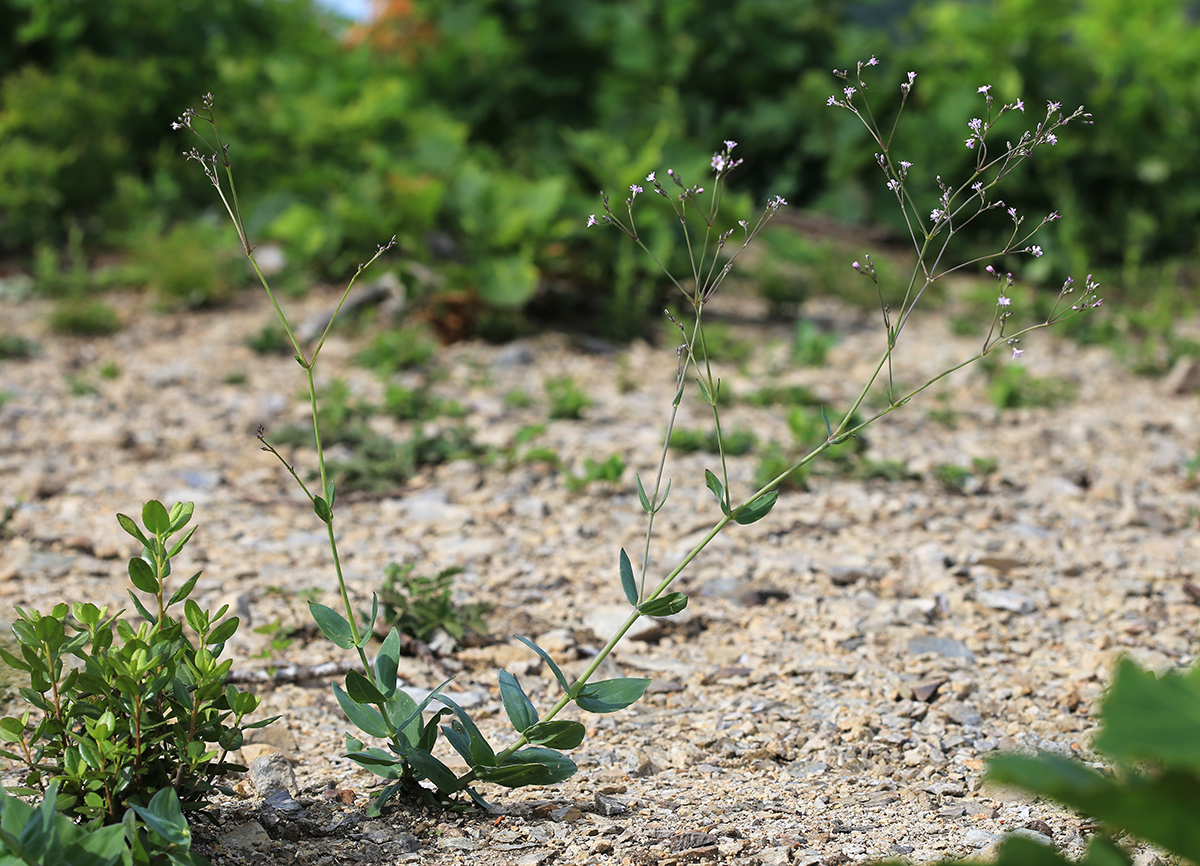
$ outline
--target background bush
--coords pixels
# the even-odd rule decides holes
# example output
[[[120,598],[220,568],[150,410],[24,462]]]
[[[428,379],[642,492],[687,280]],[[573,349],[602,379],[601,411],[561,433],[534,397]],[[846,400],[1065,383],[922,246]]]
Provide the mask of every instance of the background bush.
[[[875,0],[849,4],[828,0],[579,0],[568,8],[555,0],[409,0],[381,4],[375,21],[350,27],[308,0],[183,0],[169,5],[145,0],[0,0],[0,16],[13,25],[0,45],[0,251],[32,270],[34,251],[62,249],[74,232],[91,258],[104,249],[127,250],[134,265],[115,281],[155,287],[184,304],[221,302],[230,277],[210,269],[190,291],[171,252],[176,221],[212,203],[203,177],[178,156],[190,143],[168,123],[212,90],[254,237],[282,243],[293,267],[316,279],[341,277],[375,245],[397,232],[402,257],[433,266],[438,279],[421,286],[433,314],[462,318],[446,335],[477,330],[503,336],[539,317],[583,323],[617,338],[641,332],[668,288],[647,262],[613,233],[583,229],[602,183],[641,181],[649,171],[673,166],[688,182],[703,182],[712,150],[726,137],[739,140],[746,163],[735,180],[731,220],[773,193],[849,221],[899,227],[895,209],[854,118],[823,103],[838,88],[829,71],[876,53],[872,98],[880,113],[895,108],[901,76],[911,68],[920,74],[899,143],[914,165],[909,187],[930,192],[935,177],[969,167],[965,121],[984,109],[976,87],[990,82],[999,101],[1025,99],[1027,123],[1041,116],[1047,100],[1088,105],[1102,125],[1067,136],[1031,166],[1014,205],[1037,220],[1055,200],[1066,218],[1040,240],[1048,255],[1022,264],[1024,274],[1050,282],[1067,272],[1105,271],[1105,283],[1191,285],[1200,184],[1191,171],[1198,140],[1200,32],[1186,0],[999,0],[995,2]],[[683,256],[674,219],[642,209],[642,234],[663,262],[678,267]],[[1004,118],[1016,138],[1020,118]]]

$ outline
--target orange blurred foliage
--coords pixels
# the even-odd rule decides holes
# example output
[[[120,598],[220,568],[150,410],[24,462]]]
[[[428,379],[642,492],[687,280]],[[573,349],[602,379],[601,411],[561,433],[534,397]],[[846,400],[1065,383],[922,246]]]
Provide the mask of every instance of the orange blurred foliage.
[[[384,54],[398,55],[406,60],[412,60],[416,46],[431,43],[436,37],[436,32],[431,22],[421,14],[413,0],[372,0],[372,13],[361,23],[355,25],[348,30],[345,40],[352,45],[368,44],[374,50]]]

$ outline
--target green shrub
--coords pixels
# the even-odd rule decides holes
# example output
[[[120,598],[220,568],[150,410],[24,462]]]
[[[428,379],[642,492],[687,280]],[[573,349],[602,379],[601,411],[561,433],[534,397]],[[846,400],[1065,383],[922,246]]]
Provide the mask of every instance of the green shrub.
[[[41,716],[31,722],[31,713],[0,719],[0,754],[24,767],[26,787],[17,793],[44,792],[47,780],[58,784],[57,808],[80,819],[117,823],[132,806],[148,807],[157,791],[172,787],[188,809],[205,802],[220,775],[243,768],[226,760],[229,752],[240,748],[244,729],[266,726],[273,718],[246,725],[242,720],[258,707],[258,699],[224,682],[233,660],[217,661],[227,640],[237,631],[238,617],[224,618],[228,605],[212,615],[189,598],[201,574],[192,575],[170,593],[166,585],[172,564],[195,530],[170,543],[192,518],[192,504],[178,503],[169,510],[152,500],[141,511],[145,531],[126,515],[117,515],[123,529],[143,545],[142,553],[128,562],[131,582],[148,600],[130,592],[130,599],[143,621],[135,625],[89,603],[57,604],[49,614],[18,608],[13,628],[20,654],[0,648],[0,656],[8,666],[29,676],[20,694]],[[183,603],[184,620],[172,618],[170,609]],[[185,632],[185,624],[197,638],[195,644]],[[64,664],[77,658],[82,664]]]
[[[218,306],[227,302],[246,280],[243,255],[234,238],[225,226],[203,221],[176,224],[167,233],[149,232],[134,238],[130,254],[129,274],[155,292],[164,305],[192,308]]]
[[[582,411],[592,405],[592,400],[581,390],[572,377],[549,377],[543,382],[550,405],[549,414],[551,419],[579,420],[582,416]]]
[[[445,568],[430,578],[413,574],[414,565],[410,563],[402,565],[392,563],[387,566],[379,598],[383,601],[383,625],[385,629],[395,626],[401,633],[427,643],[440,628],[460,642],[469,631],[484,637],[488,630],[483,617],[491,607],[481,601],[458,606],[454,601],[454,578],[463,572],[460,567]]]
[[[37,343],[32,339],[16,335],[0,335],[0,360],[24,360],[34,357],[40,349]]]
[[[1076,390],[1074,386],[1057,376],[1043,377],[1032,376],[1022,365],[1015,363],[992,369],[987,391],[990,400],[997,409],[1034,408],[1051,408],[1073,399]]]
[[[365,350],[359,353],[357,360],[360,365],[376,371],[384,376],[398,371],[426,365],[432,360],[436,353],[438,345],[426,328],[419,326],[405,326],[398,329],[385,331],[376,336]]]
[[[58,302],[51,314],[50,323],[52,330],[63,335],[95,337],[107,336],[122,330],[123,324],[119,315],[112,307],[102,301],[86,301],[68,300]]]

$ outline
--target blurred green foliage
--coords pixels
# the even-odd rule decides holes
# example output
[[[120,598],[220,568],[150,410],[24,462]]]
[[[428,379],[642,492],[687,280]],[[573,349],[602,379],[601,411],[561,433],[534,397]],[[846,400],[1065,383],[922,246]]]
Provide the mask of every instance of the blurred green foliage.
[[[195,141],[169,128],[171,120],[212,90],[253,242],[280,242],[292,266],[319,278],[340,277],[395,232],[402,257],[432,267],[439,277],[414,291],[429,310],[468,311],[465,330],[518,332],[522,316],[571,320],[615,338],[641,334],[672,290],[655,265],[609,230],[583,228],[606,186],[619,210],[626,186],[671,166],[688,182],[704,182],[711,153],[722,139],[737,139],[744,160],[724,209],[730,220],[751,215],[751,201],[773,194],[851,220],[903,227],[855,118],[824,106],[839,84],[829,73],[875,53],[882,62],[869,75],[876,114],[895,110],[904,71],[919,72],[897,150],[913,162],[909,191],[933,195],[936,176],[969,170],[974,155],[962,146],[967,120],[985,111],[977,87],[988,82],[1000,102],[1024,98],[1026,112],[1004,117],[997,141],[1038,120],[1048,100],[1087,105],[1103,127],[1077,130],[1033,161],[1005,198],[1034,221],[1055,207],[1067,217],[1038,239],[1047,256],[1020,264],[1034,282],[1094,270],[1129,287],[1163,275],[1159,262],[1186,259],[1196,253],[1200,187],[1190,170],[1198,143],[1200,30],[1186,0],[924,0],[741,0],[575,0],[425,0],[388,4],[379,20],[352,29],[308,0],[75,0],[0,0],[10,36],[0,39],[0,254],[24,258],[46,294],[72,297],[117,283],[157,287],[165,301],[187,305],[221,303],[247,278],[224,261],[235,244],[194,217],[213,206],[206,179],[178,155]],[[776,311],[790,310],[811,292],[847,291],[841,259],[817,243],[772,237],[770,262],[755,271]],[[637,212],[639,233],[658,259],[678,272],[687,260],[676,219],[647,200]],[[100,281],[80,265],[113,248],[128,251],[128,266]]]

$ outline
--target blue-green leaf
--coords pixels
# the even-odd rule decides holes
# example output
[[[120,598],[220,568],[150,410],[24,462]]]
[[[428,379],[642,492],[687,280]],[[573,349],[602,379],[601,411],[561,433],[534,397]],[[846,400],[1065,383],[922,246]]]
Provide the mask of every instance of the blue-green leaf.
[[[376,685],[384,695],[390,697],[396,689],[397,683],[398,660],[400,655],[401,643],[399,631],[393,626],[380,648],[375,661]]]
[[[615,712],[628,706],[639,700],[651,684],[651,680],[647,678],[620,678],[585,684],[575,697],[576,704],[586,711],[596,713],[608,713]]]
[[[131,806],[150,829],[157,833],[170,843],[185,849],[191,844],[191,834],[189,825],[183,815],[177,793],[171,788],[164,788],[155,794],[146,807]]]
[[[638,606],[638,611],[644,615],[659,617],[671,616],[685,609],[689,601],[685,594],[678,592],[672,592],[658,598],[647,601]]]
[[[350,699],[359,704],[384,704],[387,699],[362,673],[352,669],[346,673],[346,692]]]
[[[706,485],[716,498],[723,513],[728,515],[729,513],[725,498],[725,491],[722,483],[711,470],[705,470],[705,475]]]
[[[374,632],[374,624],[378,615],[378,610],[379,604],[377,595],[373,593],[372,598],[372,607],[370,619],[364,622],[360,633],[360,637],[356,647],[360,648],[364,646],[373,638]]]
[[[520,750],[510,756],[505,763],[505,767],[522,764],[541,767],[547,774],[547,779],[536,784],[552,784],[560,782],[572,776],[577,770],[577,765],[569,758],[557,751],[551,749],[539,747],[528,747]]]
[[[327,606],[314,601],[309,601],[310,612],[324,636],[340,648],[345,649],[350,649],[354,647],[354,639],[349,622],[341,615]]]
[[[314,511],[318,517],[323,523],[328,524],[332,522],[333,516],[330,507],[323,497],[318,496],[314,497],[313,504]]]
[[[734,520],[741,525],[749,525],[765,517],[775,505],[779,495],[777,490],[772,490],[757,497],[737,510],[734,515]]]
[[[640,474],[635,474],[636,486],[640,504],[644,511],[648,514],[652,514],[654,510],[652,505],[640,479]]]
[[[466,737],[468,749],[467,753],[460,752],[472,767],[496,765],[495,753],[467,713],[446,695],[441,694],[438,700],[450,707],[456,717],[450,726],[443,726],[444,733],[453,732]],[[451,740],[453,746],[455,740]]]
[[[461,789],[462,784],[450,769],[440,761],[425,751],[417,750],[408,756],[407,760],[419,777],[426,779],[434,784],[440,793],[445,794],[454,793]]]
[[[518,635],[515,638],[529,647],[545,661],[566,694],[570,694],[570,686],[565,676],[561,670],[545,650],[539,647],[530,639],[526,637]]]
[[[586,736],[586,727],[577,721],[557,720],[536,723],[522,733],[530,743],[541,745],[557,749],[572,749],[578,747]]]
[[[627,599],[631,605],[637,606],[639,598],[639,592],[635,579],[631,563],[625,550],[622,548],[620,552],[619,565],[620,574],[623,590]]]
[[[378,776],[388,779],[397,779],[402,777],[404,773],[404,761],[381,749],[372,747],[368,749],[347,753],[346,757]]]
[[[507,714],[515,729],[519,732],[523,733],[538,721],[538,714],[532,702],[524,692],[516,678],[506,670],[501,669],[498,675],[501,698]]]
[[[335,683],[333,687],[335,697],[349,721],[366,734],[381,738],[386,738],[390,735],[387,726],[379,710],[369,705],[360,705],[352,699]]]

